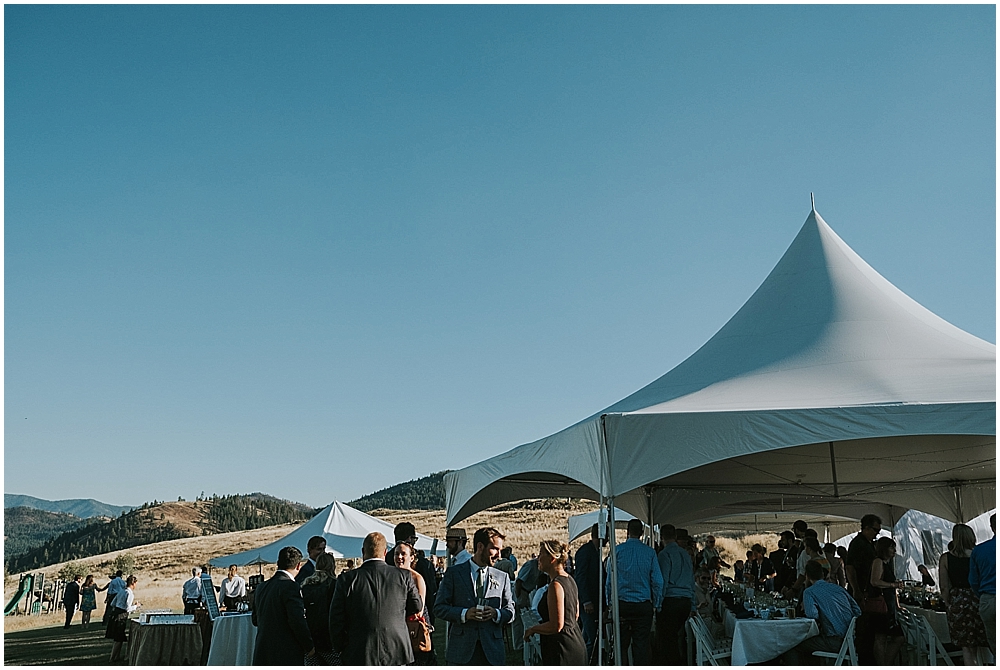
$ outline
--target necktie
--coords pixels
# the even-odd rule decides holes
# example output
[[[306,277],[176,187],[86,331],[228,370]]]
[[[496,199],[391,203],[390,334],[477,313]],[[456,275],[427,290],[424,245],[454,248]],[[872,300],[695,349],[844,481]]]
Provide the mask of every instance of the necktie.
[[[480,567],[477,582],[477,597],[481,604],[485,597],[485,577],[486,569]]]

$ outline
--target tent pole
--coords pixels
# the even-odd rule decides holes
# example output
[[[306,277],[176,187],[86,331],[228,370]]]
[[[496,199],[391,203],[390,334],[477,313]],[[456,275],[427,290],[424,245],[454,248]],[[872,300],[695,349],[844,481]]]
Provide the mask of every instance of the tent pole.
[[[614,631],[615,657],[615,665],[618,666],[622,665],[621,653],[620,630],[620,616],[618,596],[618,583],[617,585],[618,572],[615,539],[616,524],[614,513],[614,496],[608,498],[609,506],[609,525],[612,534],[611,549],[611,583],[612,611]]]
[[[610,537],[611,587],[611,606],[613,622],[615,653],[615,665],[622,666],[620,632],[620,617],[617,580],[618,576],[616,542],[616,524],[614,515],[615,503],[613,484],[611,476],[609,446],[607,438],[606,415],[601,415],[601,423],[603,443],[604,470],[602,474],[605,480],[608,494],[608,512]]]
[[[653,487],[646,487],[647,507],[647,522],[649,531],[650,546],[654,546],[652,510],[652,497]]]
[[[956,510],[959,521],[964,524],[966,521],[963,508],[963,503],[961,487],[961,483],[955,483],[953,486],[956,503]]]
[[[598,520],[598,527],[599,575],[597,613],[598,621],[597,658],[597,665],[603,665],[603,651],[604,645],[603,632],[604,592],[604,544],[601,543],[602,535],[607,536],[607,515],[605,509],[605,500],[602,492],[600,496],[600,502]]]
[[[829,446],[834,493],[834,497],[839,499],[839,489],[837,475],[834,447],[834,443],[830,441]]]

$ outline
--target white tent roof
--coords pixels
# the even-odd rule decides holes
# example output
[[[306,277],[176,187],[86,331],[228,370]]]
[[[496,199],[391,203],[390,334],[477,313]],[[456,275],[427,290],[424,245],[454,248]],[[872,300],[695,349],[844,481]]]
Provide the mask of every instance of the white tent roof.
[[[565,430],[445,476],[449,524],[501,502],[542,495],[591,497],[614,496],[615,505],[658,523],[713,505],[720,498],[732,503],[767,496],[808,495],[818,499],[875,500],[956,520],[968,519],[995,505],[995,346],[958,329],[916,303],[867,265],[813,210],[785,254],[751,298],[702,348],[665,375],[621,401]]]
[[[327,542],[327,552],[338,558],[361,557],[363,538],[372,532],[381,532],[392,545],[394,525],[359,511],[336,500],[307,522],[281,539],[259,548],[227,556],[211,559],[210,564],[217,566],[263,564],[276,563],[280,549],[287,546],[295,546],[306,556],[308,540],[314,536],[324,536]],[[417,549],[422,549],[429,555],[435,542],[433,538],[418,534]],[[438,543],[437,554],[444,555],[445,551],[443,543]]]
[[[570,543],[582,536],[590,533],[592,526],[596,523],[605,523],[607,516],[607,509],[599,509],[588,513],[571,516],[567,520],[569,540]],[[634,519],[634,516],[620,509],[615,508],[615,524],[617,529],[625,528],[629,520]]]

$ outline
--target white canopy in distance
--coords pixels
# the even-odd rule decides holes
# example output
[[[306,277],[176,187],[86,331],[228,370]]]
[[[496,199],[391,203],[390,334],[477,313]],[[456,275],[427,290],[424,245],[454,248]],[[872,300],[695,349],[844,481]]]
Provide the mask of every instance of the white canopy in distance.
[[[209,560],[213,566],[270,564],[276,563],[279,551],[285,546],[295,546],[306,557],[308,540],[314,536],[323,536],[327,543],[327,552],[338,558],[355,558],[361,556],[363,539],[371,532],[380,532],[385,536],[391,547],[394,541],[394,525],[359,511],[336,500],[307,522],[281,539],[259,548]],[[433,548],[436,555],[445,555],[444,543],[427,536],[418,534],[417,549],[421,549],[430,556]]]
[[[564,430],[445,476],[448,524],[509,500],[543,496],[604,498],[640,518],[660,524],[719,505],[745,502],[744,510],[777,511],[748,503],[761,498],[810,497],[817,501],[879,502],[905,509],[917,509],[954,521],[967,520],[995,506],[995,346],[955,327],[912,300],[865,263],[813,210],[783,257],[749,300],[704,346],[665,375],[617,403]]]
[[[578,515],[570,516],[567,521],[569,538],[570,543],[583,536],[589,534],[594,524],[607,524],[607,510],[603,509],[599,509],[588,513]],[[620,509],[616,509],[615,513],[616,529],[625,529],[629,520],[636,518],[628,513]]]

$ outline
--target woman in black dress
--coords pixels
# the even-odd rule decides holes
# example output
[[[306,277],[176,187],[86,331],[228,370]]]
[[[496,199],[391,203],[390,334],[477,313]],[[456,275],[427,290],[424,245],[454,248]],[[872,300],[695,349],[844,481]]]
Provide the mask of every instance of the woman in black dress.
[[[533,634],[539,634],[542,660],[543,665],[587,665],[586,645],[578,622],[578,592],[576,583],[565,569],[569,554],[567,545],[555,540],[541,542],[538,560],[538,569],[549,576],[550,580],[547,592],[538,607],[541,623],[526,630],[523,639],[528,640]]]

